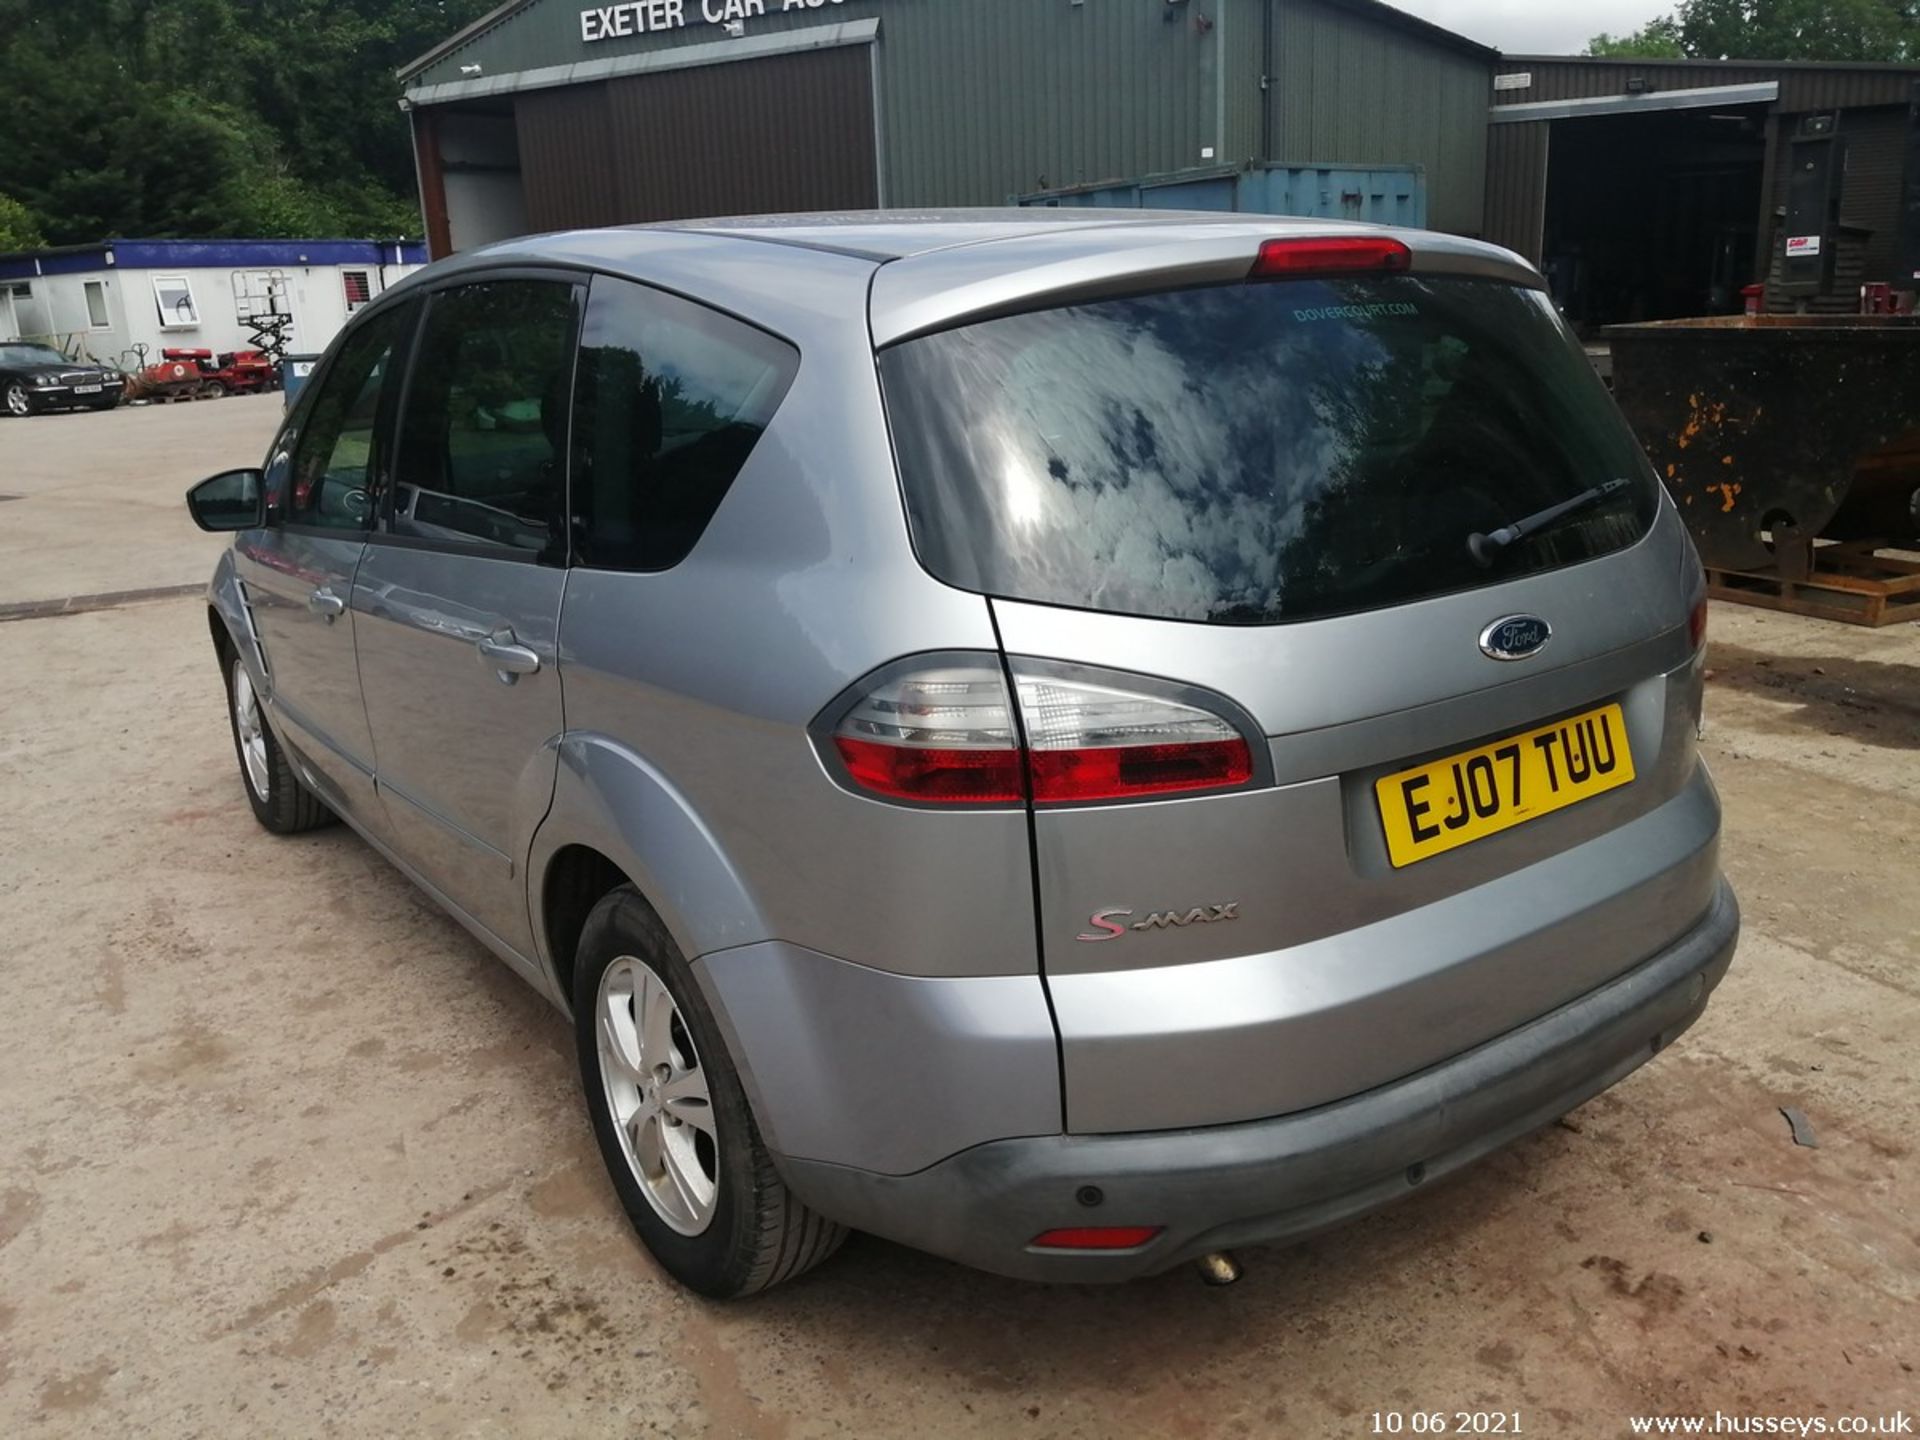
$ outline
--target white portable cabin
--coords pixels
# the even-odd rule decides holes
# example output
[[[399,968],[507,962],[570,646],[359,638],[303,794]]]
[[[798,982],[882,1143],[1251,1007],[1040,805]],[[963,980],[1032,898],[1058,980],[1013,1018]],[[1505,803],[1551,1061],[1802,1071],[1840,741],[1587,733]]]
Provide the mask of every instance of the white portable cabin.
[[[406,240],[126,240],[0,255],[0,339],[44,339],[72,357],[135,368],[143,344],[150,364],[167,348],[206,349],[218,353],[252,347],[250,317],[283,314],[286,354],[324,351],[352,312],[426,261],[424,244]]]

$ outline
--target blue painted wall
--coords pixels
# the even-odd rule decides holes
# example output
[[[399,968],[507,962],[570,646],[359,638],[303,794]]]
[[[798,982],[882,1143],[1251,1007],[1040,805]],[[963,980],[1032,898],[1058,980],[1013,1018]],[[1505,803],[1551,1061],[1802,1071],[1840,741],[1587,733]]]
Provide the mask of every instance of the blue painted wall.
[[[335,239],[292,240],[266,239],[180,240],[165,239],[114,239],[91,245],[0,255],[0,280],[80,273],[118,267],[160,269],[230,268],[249,269],[308,265],[395,264],[425,264],[427,259],[424,242]]]

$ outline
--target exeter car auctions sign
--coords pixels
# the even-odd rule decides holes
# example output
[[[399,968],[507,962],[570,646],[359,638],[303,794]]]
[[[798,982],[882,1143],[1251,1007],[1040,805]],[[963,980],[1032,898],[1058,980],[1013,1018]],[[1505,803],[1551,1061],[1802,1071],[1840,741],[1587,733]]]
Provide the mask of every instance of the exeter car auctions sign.
[[[812,10],[842,4],[845,0],[626,0],[612,5],[583,9],[580,13],[582,41],[591,42],[685,28],[690,24],[724,25],[766,15],[770,11]]]

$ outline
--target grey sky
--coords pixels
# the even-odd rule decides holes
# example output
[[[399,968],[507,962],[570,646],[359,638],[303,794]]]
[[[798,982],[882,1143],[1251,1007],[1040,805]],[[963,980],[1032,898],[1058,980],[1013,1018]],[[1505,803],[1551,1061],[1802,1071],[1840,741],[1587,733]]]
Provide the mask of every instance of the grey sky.
[[[1672,1],[1650,0],[1388,0],[1401,9],[1509,53],[1579,53],[1590,37],[1601,32],[1628,33],[1658,15],[1669,13],[1675,8]]]

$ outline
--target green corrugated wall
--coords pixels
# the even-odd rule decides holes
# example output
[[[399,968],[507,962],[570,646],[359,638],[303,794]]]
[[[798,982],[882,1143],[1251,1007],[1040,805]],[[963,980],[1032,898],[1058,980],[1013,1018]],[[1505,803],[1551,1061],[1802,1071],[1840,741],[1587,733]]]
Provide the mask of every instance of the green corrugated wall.
[[[1280,162],[1415,163],[1427,168],[1430,225],[1437,229],[1478,234],[1483,224],[1492,58],[1437,44],[1320,0],[1270,0],[1274,5],[1272,88],[1268,101],[1269,158]]]
[[[906,206],[1001,203],[1017,192],[1255,159],[1335,165],[1422,164],[1427,172],[1432,224],[1473,232],[1481,225],[1491,59],[1447,46],[1323,0],[842,0],[780,11],[781,0],[768,0],[768,13],[746,21],[752,37],[835,22],[878,19],[877,72],[884,204]],[[656,34],[587,43],[580,38],[581,0],[543,0],[503,19],[410,77],[409,86],[461,80],[462,66],[480,65],[484,77],[723,39],[719,28],[698,23]],[[688,15],[698,16],[701,0],[685,0]]]
[[[1203,147],[1219,146],[1217,73],[1222,35],[1196,26],[1196,6],[1157,0],[1088,0],[1077,7],[1062,0],[870,0],[864,8],[881,17],[879,55],[886,198],[900,205],[1003,203],[1012,193],[1204,164]]]

